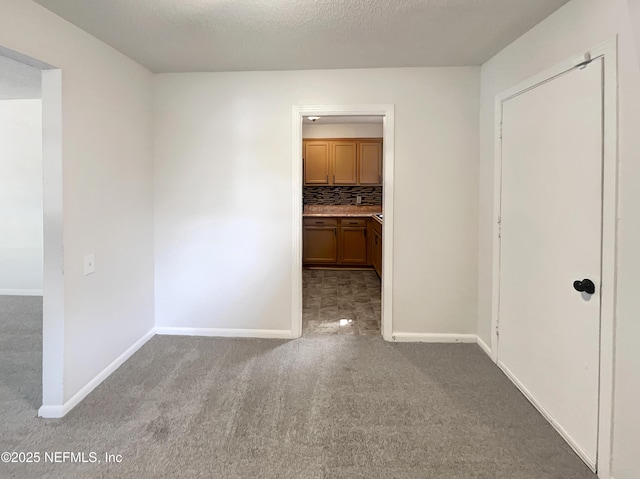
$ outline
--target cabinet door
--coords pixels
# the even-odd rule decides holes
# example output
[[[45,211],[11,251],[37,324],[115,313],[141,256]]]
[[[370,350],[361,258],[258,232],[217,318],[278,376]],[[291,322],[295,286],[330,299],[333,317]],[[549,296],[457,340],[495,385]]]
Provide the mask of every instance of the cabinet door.
[[[328,141],[304,141],[304,185],[328,185],[330,172],[329,169],[330,163],[329,158],[330,150]]]
[[[357,184],[357,141],[335,141],[331,143],[332,147],[333,167],[333,184],[338,185],[353,185]]]
[[[377,231],[373,231],[373,256],[372,260],[374,268],[379,277],[381,277],[382,271],[382,237]]]
[[[337,226],[305,226],[303,230],[303,263],[338,263],[337,246]]]
[[[361,142],[359,145],[360,160],[359,173],[359,184],[364,185],[378,185],[382,183],[382,143],[378,142]]]
[[[340,262],[344,264],[367,264],[367,244],[366,227],[359,227],[341,226]]]

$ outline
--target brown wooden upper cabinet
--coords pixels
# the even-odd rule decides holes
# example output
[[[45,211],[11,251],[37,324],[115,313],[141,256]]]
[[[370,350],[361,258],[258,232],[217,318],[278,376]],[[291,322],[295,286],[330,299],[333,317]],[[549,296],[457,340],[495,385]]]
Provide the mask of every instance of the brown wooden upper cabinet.
[[[304,156],[304,185],[330,185],[330,141],[314,140],[312,141],[305,141],[303,146]]]
[[[360,169],[359,167],[358,183],[361,185],[380,185],[382,182],[382,144],[379,140],[374,142],[360,142],[359,147]]]
[[[303,144],[304,166],[304,186],[339,185],[365,185],[370,186],[382,184],[382,138],[372,138],[370,139],[324,139],[304,140]]]
[[[331,141],[331,147],[333,172],[332,179],[334,185],[352,185],[357,183],[357,155],[358,143],[355,141]]]

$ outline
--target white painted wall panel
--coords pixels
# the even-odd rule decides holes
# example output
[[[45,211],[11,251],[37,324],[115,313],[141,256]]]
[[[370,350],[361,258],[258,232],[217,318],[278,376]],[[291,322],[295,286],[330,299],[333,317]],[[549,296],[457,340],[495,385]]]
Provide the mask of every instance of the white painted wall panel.
[[[324,124],[317,123],[313,124],[303,124],[303,138],[379,138],[383,136],[383,127],[382,123],[358,123],[336,124]]]
[[[42,159],[42,103],[40,99],[0,100],[0,294],[28,294],[37,295],[42,293],[43,217],[42,196],[43,192]]]
[[[638,59],[640,65],[640,0],[628,0],[631,17],[632,30],[635,37],[636,45],[636,51]]]
[[[616,340],[616,376],[613,461],[613,476],[617,479],[632,479],[640,476],[640,410],[636,405],[640,394],[640,354],[637,347],[637,339],[640,335],[640,297],[637,293],[638,286],[637,273],[640,269],[640,256],[637,246],[640,242],[640,190],[636,187],[640,176],[640,138],[637,133],[640,122],[640,75],[627,0],[573,0],[563,7],[482,66],[481,85],[479,220],[478,334],[486,343],[490,344],[491,306],[491,291],[494,139],[494,101],[497,94],[546,69],[615,36],[619,35],[620,155],[621,168],[620,181],[620,219],[618,233],[618,283]]]
[[[402,333],[470,333],[475,331],[477,253],[478,67],[317,71],[183,74],[157,75],[155,93],[155,184],[156,314],[158,327],[232,328],[289,330],[291,319],[291,266],[292,104],[395,104],[396,145],[395,178],[394,329]]]

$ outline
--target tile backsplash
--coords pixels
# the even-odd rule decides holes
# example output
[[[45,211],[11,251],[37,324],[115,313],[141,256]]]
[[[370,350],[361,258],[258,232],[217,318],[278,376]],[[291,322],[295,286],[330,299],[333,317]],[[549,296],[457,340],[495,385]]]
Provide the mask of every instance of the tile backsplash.
[[[382,186],[303,186],[303,205],[356,205],[357,195],[362,196],[362,201],[361,205],[382,205]]]

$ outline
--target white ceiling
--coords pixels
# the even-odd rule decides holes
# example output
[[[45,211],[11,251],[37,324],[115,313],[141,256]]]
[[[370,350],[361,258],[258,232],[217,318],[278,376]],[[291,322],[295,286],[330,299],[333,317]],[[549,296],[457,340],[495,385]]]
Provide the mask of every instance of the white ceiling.
[[[103,0],[35,0],[155,72],[177,72],[324,69],[380,67],[442,66],[478,66],[569,0]]]
[[[310,120],[305,116],[303,119],[303,124],[359,124],[370,123],[379,124],[383,123],[383,116],[322,116],[317,120],[315,122]]]
[[[41,70],[34,68],[23,64],[6,57],[0,55],[0,100],[19,99],[36,99],[41,98]]]

